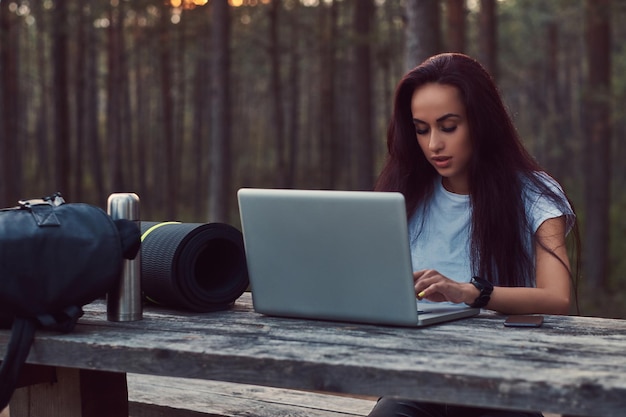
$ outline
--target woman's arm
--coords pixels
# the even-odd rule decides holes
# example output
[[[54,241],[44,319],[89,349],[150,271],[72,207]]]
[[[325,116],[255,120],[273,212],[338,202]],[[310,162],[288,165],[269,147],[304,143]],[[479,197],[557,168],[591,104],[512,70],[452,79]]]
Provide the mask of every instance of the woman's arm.
[[[486,308],[506,314],[568,314],[570,305],[571,290],[570,279],[570,269],[565,240],[565,216],[549,219],[539,227],[536,233],[537,241],[535,248],[536,254],[536,288],[516,287],[495,287]],[[433,270],[418,271],[414,274],[416,295],[420,298],[426,298],[433,301],[450,301],[458,303],[463,302],[471,304],[480,293],[471,283],[459,283],[447,278]]]
[[[548,314],[568,314],[570,306],[571,289],[570,280],[570,268],[565,239],[565,216],[557,218],[548,219],[537,229],[536,236],[538,241],[535,246],[536,258],[536,288],[520,288],[498,287],[494,289],[488,308],[508,314],[541,313]]]

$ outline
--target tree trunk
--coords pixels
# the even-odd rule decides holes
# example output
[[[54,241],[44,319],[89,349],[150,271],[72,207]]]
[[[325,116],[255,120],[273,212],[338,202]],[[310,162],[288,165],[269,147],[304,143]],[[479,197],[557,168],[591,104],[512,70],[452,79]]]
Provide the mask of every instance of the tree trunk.
[[[553,115],[557,115],[563,107],[560,99],[559,82],[560,67],[559,62],[559,27],[555,19],[546,23],[546,50],[545,63],[546,61],[545,80],[545,98],[547,102],[547,111]],[[562,165],[571,159],[567,157],[570,144],[570,141],[555,141],[552,139],[558,137],[565,129],[565,117],[545,117],[546,130],[545,139],[545,152],[544,156],[548,170],[557,178],[561,179],[566,167]]]
[[[289,148],[289,156],[287,159],[287,180],[286,187],[291,188],[296,187],[297,171],[299,154],[300,132],[299,113],[300,115],[300,90],[299,86],[300,72],[300,64],[301,56],[299,48],[300,31],[299,10],[299,3],[295,1],[291,13],[291,17],[289,25],[290,29],[290,60],[289,83],[291,87],[290,95],[289,128],[288,138]]]
[[[39,186],[46,190],[54,189],[55,178],[54,157],[51,150],[54,147],[52,142],[53,134],[53,129],[51,123],[54,114],[53,93],[49,87],[51,81],[49,77],[51,65],[44,52],[36,53],[36,63],[40,76],[37,82],[36,88],[41,92],[41,102],[37,108],[37,114],[35,120],[35,142],[37,150],[35,158],[38,161],[35,166],[33,175],[40,182]],[[35,45],[37,51],[45,51],[50,34],[49,27],[54,23],[50,18],[50,14],[46,12],[41,2],[36,2],[32,4],[32,10],[37,19],[38,25],[40,28],[36,36]]]
[[[208,136],[208,121],[211,115],[210,102],[210,78],[213,74],[207,73],[206,69],[210,67],[211,52],[210,47],[210,32],[207,24],[206,26],[200,29],[200,36],[207,41],[201,42],[196,63],[194,76],[193,111],[194,115],[192,128],[193,148],[193,153],[195,160],[194,166],[193,187],[193,201],[194,199],[193,212],[194,218],[200,219],[205,217],[207,201],[204,193],[196,192],[199,190],[207,190],[208,184],[206,170],[204,169],[207,164],[205,163],[207,152],[206,139]],[[204,14],[207,19],[210,19],[210,15]],[[211,9],[207,7],[207,12]]]
[[[586,0],[585,5],[586,31],[586,54],[588,69],[585,97],[586,119],[586,194],[585,198],[586,214],[584,266],[586,282],[592,289],[608,289],[609,235],[610,175],[611,121],[611,87],[610,83],[611,73],[610,46],[610,0]]]
[[[174,128],[174,107],[172,75],[172,61],[170,53],[171,46],[170,25],[170,10],[167,4],[162,4],[162,11],[160,29],[160,44],[159,48],[160,58],[162,111],[164,158],[162,167],[163,171],[162,182],[165,192],[161,204],[165,209],[165,216],[169,219],[176,219],[177,185],[177,175],[174,162],[175,139]]]
[[[85,146],[85,141],[86,137],[85,133],[86,91],[87,82],[86,63],[86,55],[88,38],[85,31],[91,29],[86,26],[86,14],[88,7],[80,4],[78,10],[77,22],[78,28],[78,35],[76,41],[76,80],[75,99],[76,107],[75,114],[76,136],[76,146],[72,157],[75,162],[73,176],[75,180],[73,185],[72,196],[79,201],[85,201],[85,197],[83,193],[84,176]]]
[[[478,56],[481,62],[496,80],[498,76],[497,55],[497,20],[496,9],[497,5],[496,0],[480,0],[479,27],[479,50],[481,51]]]
[[[122,51],[120,50],[121,46],[121,21],[123,17],[120,10],[120,5],[110,4],[109,9],[108,46],[107,111],[107,132],[106,136],[107,140],[108,160],[109,176],[110,180],[108,192],[123,192],[122,151],[121,132],[122,128],[121,123],[121,93],[120,89],[121,79],[121,72],[120,63]]]
[[[334,79],[336,56],[336,41],[337,3],[331,0],[329,5],[321,4],[319,12],[319,30],[321,38],[321,46],[319,66],[320,79],[319,96],[320,115],[319,120],[320,155],[321,187],[333,190],[337,184],[339,159],[341,149],[336,133],[335,90]]]
[[[375,11],[375,5],[373,0],[360,0],[355,2],[354,19],[353,23],[355,35],[355,56],[353,72],[353,88],[355,104],[355,116],[352,120],[353,125],[352,134],[350,140],[352,150],[351,154],[355,156],[355,170],[352,182],[357,190],[373,190],[374,177],[373,148],[373,131],[374,127],[373,106],[373,80],[372,73],[371,50],[374,39],[372,28],[372,24]]]
[[[213,222],[228,222],[229,218],[230,196],[231,163],[230,158],[230,105],[229,76],[230,58],[229,54],[230,34],[229,6],[227,0],[214,0],[211,2],[212,12],[211,26],[212,24],[211,43],[212,47],[211,78],[211,132],[209,193],[209,219]]]
[[[450,52],[458,52],[463,53],[465,50],[466,13],[465,4],[465,0],[446,0],[447,42],[447,50]]]
[[[406,13],[407,17],[406,32],[406,65],[407,69],[413,68],[422,62],[427,58],[440,52],[441,51],[440,18],[440,7],[439,0],[406,0]]]
[[[86,38],[86,61],[85,65],[86,77],[84,127],[85,140],[87,144],[88,161],[89,173],[92,178],[92,198],[97,198],[104,202],[106,190],[104,175],[103,159],[101,145],[101,135],[99,127],[98,115],[100,114],[98,75],[98,52],[101,47],[101,43],[99,43],[95,28],[91,25],[87,25]],[[90,22],[94,15],[92,10],[85,20]]]
[[[18,195],[20,191],[21,172],[18,168],[17,161],[20,156],[18,152],[18,124],[19,110],[16,104],[20,95],[18,86],[19,76],[17,67],[18,57],[16,45],[18,44],[17,31],[19,26],[14,13],[10,11],[8,2],[0,2],[0,90],[1,94],[0,107],[0,164],[2,179],[0,186],[2,193],[0,197],[1,207],[6,207],[15,204],[17,200],[24,197]]]
[[[147,83],[145,79],[145,68],[151,66],[151,54],[144,48],[138,48],[137,45],[141,45],[147,40],[142,31],[139,21],[139,16],[135,15],[135,25],[133,29],[133,43],[137,51],[134,55],[134,68],[135,78],[134,86],[135,106],[134,113],[135,125],[138,133],[136,138],[135,151],[137,158],[134,163],[138,177],[138,181],[136,185],[138,192],[140,198],[148,197],[149,184],[152,177],[149,170],[151,155],[150,149],[154,146],[154,138],[145,127],[151,124],[150,115],[150,106],[151,89],[147,88]],[[146,204],[142,204],[140,216],[145,219],[154,218],[154,206]],[[155,196],[150,196],[154,201]]]
[[[268,9],[269,47],[270,69],[271,73],[270,82],[271,100],[272,106],[271,115],[275,143],[274,148],[276,165],[274,182],[276,187],[284,188],[287,182],[286,173],[286,152],[285,145],[283,105],[281,71],[281,50],[279,33],[281,0],[272,0]]]
[[[125,21],[127,14],[128,3],[124,2],[120,2],[119,8],[120,14],[123,18],[118,27],[119,51],[119,83],[118,87],[119,93],[119,106],[118,110],[120,123],[120,136],[119,140],[121,145],[122,154],[120,159],[122,162],[121,172],[122,172],[121,184],[123,192],[137,192],[136,185],[135,163],[138,159],[134,148],[134,138],[132,132],[132,120],[131,97],[129,71],[129,53],[127,50],[127,42],[125,34]]]
[[[53,78],[54,118],[55,146],[56,155],[55,162],[56,191],[70,193],[70,178],[72,170],[71,166],[69,104],[68,73],[69,69],[67,63],[67,42],[68,38],[67,29],[69,24],[67,13],[67,2],[63,0],[56,0],[54,7],[53,41]]]

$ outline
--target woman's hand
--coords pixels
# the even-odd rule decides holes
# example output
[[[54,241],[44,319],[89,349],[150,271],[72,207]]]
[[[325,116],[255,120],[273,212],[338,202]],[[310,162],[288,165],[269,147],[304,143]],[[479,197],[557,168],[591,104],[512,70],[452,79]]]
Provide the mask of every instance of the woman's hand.
[[[455,303],[465,303],[469,304],[473,303],[480,293],[478,289],[470,283],[460,283],[448,278],[435,270],[422,270],[414,272],[414,287],[418,299],[426,299],[430,301],[439,302],[447,301]]]

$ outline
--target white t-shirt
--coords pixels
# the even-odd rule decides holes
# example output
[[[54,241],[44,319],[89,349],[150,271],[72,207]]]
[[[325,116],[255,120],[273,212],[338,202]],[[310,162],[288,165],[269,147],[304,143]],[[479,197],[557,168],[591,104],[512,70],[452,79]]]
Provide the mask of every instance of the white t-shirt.
[[[437,177],[433,195],[426,210],[419,206],[409,220],[409,235],[413,270],[434,269],[447,277],[460,282],[468,282],[476,273],[472,269],[470,259],[470,234],[471,212],[469,195],[452,194],[443,187],[441,177]],[[534,260],[534,250],[533,237],[538,228],[545,220],[567,215],[566,232],[570,231],[574,223],[574,212],[568,204],[568,211],[564,212],[554,205],[552,201],[531,189],[527,184],[524,190],[524,201],[526,213],[533,232],[526,237],[525,246]],[[563,191],[555,180],[544,173],[538,173],[539,177],[545,181],[551,189],[563,195]]]

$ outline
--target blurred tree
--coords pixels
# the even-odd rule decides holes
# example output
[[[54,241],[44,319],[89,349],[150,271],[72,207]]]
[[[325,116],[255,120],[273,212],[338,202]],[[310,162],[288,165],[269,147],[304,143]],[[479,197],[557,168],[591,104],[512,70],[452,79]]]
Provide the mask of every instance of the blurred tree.
[[[496,0],[480,0],[479,25],[479,51],[478,58],[491,74],[494,78],[498,79],[497,51],[498,47],[497,42],[497,17],[496,12],[497,4]]]
[[[85,171],[85,155],[86,151],[85,147],[87,144],[85,132],[85,127],[87,119],[85,113],[87,108],[86,103],[87,75],[86,71],[87,57],[87,44],[89,40],[85,32],[91,29],[86,24],[87,17],[89,13],[89,5],[78,4],[77,16],[76,65],[76,85],[74,102],[76,103],[75,119],[76,127],[76,144],[72,158],[76,163],[73,175],[74,179],[73,187],[71,195],[77,198],[84,199],[83,190]]]
[[[353,188],[360,190],[373,190],[374,177],[373,132],[374,125],[373,102],[373,76],[371,59],[373,43],[373,22],[375,7],[373,0],[358,0],[354,5],[353,29],[355,36],[354,48],[353,81],[352,90],[355,102],[350,141],[351,147],[351,154],[355,162],[355,169],[352,178]]]
[[[19,122],[19,105],[20,99],[18,65],[19,25],[20,23],[9,9],[9,2],[0,2],[0,91],[1,95],[0,104],[0,166],[2,177],[0,184],[0,201],[3,207],[15,204],[17,200],[27,196],[19,196],[21,179],[19,165],[19,138],[18,134]]]
[[[559,27],[556,19],[548,19],[545,24],[544,60],[545,64],[544,77],[544,93],[546,104],[546,113],[552,116],[544,118],[545,128],[545,139],[542,145],[545,163],[548,170],[557,178],[562,178],[565,170],[564,165],[568,159],[566,144],[559,144],[559,146],[555,146],[553,138],[558,137],[563,130],[565,117],[558,117],[559,109],[563,108],[559,86],[559,79],[562,72],[560,67],[559,52]]]
[[[55,143],[54,149],[56,153],[55,162],[55,190],[64,193],[70,192],[72,170],[74,161],[71,160],[70,103],[70,92],[68,80],[69,69],[68,64],[68,29],[70,25],[68,17],[68,2],[64,0],[58,0],[54,2],[52,47],[53,71],[53,100]]]
[[[107,62],[108,66],[107,77],[107,129],[106,133],[107,143],[108,166],[110,178],[110,185],[109,192],[124,192],[124,178],[125,174],[123,170],[124,164],[123,158],[125,153],[122,148],[127,149],[128,141],[122,141],[123,130],[122,121],[123,108],[122,103],[122,96],[125,85],[122,79],[123,75],[122,64],[124,54],[123,20],[124,16],[121,3],[111,2],[108,11],[109,24],[107,30]]]
[[[465,52],[466,26],[466,15],[465,0],[446,0],[445,4],[446,8],[446,50],[450,52],[458,52],[463,53]]]
[[[339,141],[335,139],[337,130],[336,126],[337,118],[335,99],[335,78],[337,38],[338,5],[336,1],[331,0],[330,4],[319,7],[318,26],[317,30],[320,37],[320,50],[319,69],[320,77],[319,100],[320,115],[318,129],[318,134],[320,138],[320,168],[321,174],[320,185],[325,188],[332,189],[337,186],[341,145]]]
[[[300,43],[300,2],[294,2],[288,25],[289,33],[289,78],[288,101],[290,104],[287,115],[288,143],[288,154],[286,158],[287,169],[286,176],[286,188],[295,188],[300,150],[299,145],[301,140],[300,133],[300,64],[302,57],[299,47]]]
[[[191,112],[193,116],[191,132],[192,141],[193,169],[187,170],[193,174],[190,181],[191,188],[189,196],[193,198],[193,218],[202,219],[206,217],[206,206],[208,202],[205,197],[205,193],[200,191],[208,189],[208,172],[205,168],[207,164],[207,154],[209,131],[208,123],[211,115],[210,82],[212,74],[206,69],[210,68],[211,51],[210,44],[210,26],[206,22],[210,21],[210,8],[206,7],[198,10],[199,26],[195,34],[199,40],[196,46],[196,62],[194,67]]]
[[[132,184],[132,191],[137,192],[142,200],[141,214],[143,218],[157,221],[169,218],[165,213],[172,208],[166,208],[164,186],[166,175],[164,171],[163,132],[163,102],[162,83],[159,79],[161,34],[163,30],[160,24],[158,9],[135,0],[126,6],[133,6],[133,18],[129,26],[132,30],[128,37],[129,43],[130,75],[133,85],[128,87],[135,102],[132,108],[132,118],[136,158],[131,164],[136,167],[135,175],[138,175],[138,180]]]
[[[440,4],[439,0],[406,0],[406,4],[405,8],[406,14],[406,69],[411,69],[429,57],[441,52],[440,17]]]
[[[211,127],[210,138],[211,144],[209,153],[210,165],[209,188],[208,192],[209,200],[209,211],[208,219],[213,222],[229,222],[229,209],[232,196],[230,192],[231,172],[230,131],[230,97],[229,82],[230,60],[229,50],[230,46],[230,16],[228,0],[212,0],[211,5],[211,25],[212,29],[211,36],[212,53],[211,72]]]
[[[97,32],[93,24],[97,12],[94,4],[79,2],[77,13],[78,36],[76,38],[76,83],[75,96],[76,112],[75,117],[76,125],[76,147],[73,157],[75,161],[75,171],[72,175],[75,179],[73,197],[81,201],[103,201],[105,197],[105,188],[103,160],[98,119],[100,105],[98,77],[98,60],[100,48]],[[42,106],[43,118],[46,120],[47,106]],[[41,146],[46,146],[47,140],[41,140]],[[42,14],[39,22],[43,22],[45,16]]]
[[[173,60],[171,56],[173,43],[171,37],[171,31],[170,8],[166,3],[162,3],[160,13],[159,36],[160,40],[159,45],[160,73],[160,77],[163,132],[163,164],[160,165],[161,169],[156,171],[162,174],[161,179],[164,189],[163,198],[160,205],[165,208],[165,215],[167,219],[176,219],[176,205],[178,194],[178,185],[177,181],[178,175],[174,162],[175,156],[174,105],[173,66]]]
[[[35,17],[37,30],[34,38],[33,47],[35,51],[34,67],[33,71],[37,74],[36,81],[30,85],[34,87],[32,95],[33,103],[29,110],[34,114],[31,120],[34,126],[34,144],[37,151],[34,155],[22,155],[26,167],[22,176],[25,181],[25,193],[46,193],[55,188],[55,161],[53,137],[54,133],[52,126],[54,114],[53,93],[49,87],[52,68],[50,57],[51,52],[49,47],[50,27],[53,22],[52,16],[39,1],[32,4],[32,10]],[[29,175],[36,179],[36,183],[40,190],[31,190],[33,181],[27,181]]]
[[[282,7],[282,0],[271,0],[268,10],[268,24],[269,34],[268,39],[270,67],[271,74],[270,79],[271,109],[273,134],[275,142],[273,149],[276,154],[275,183],[278,188],[285,188],[288,181],[287,176],[287,152],[285,138],[283,103],[283,89],[281,73],[281,57],[282,53],[279,33],[280,23],[280,11]]]
[[[584,100],[586,133],[586,175],[585,200],[586,214],[584,272],[587,284],[594,289],[607,289],[608,276],[609,232],[610,183],[611,116],[611,37],[610,20],[611,0],[585,0],[586,44],[586,55],[588,70]]]

